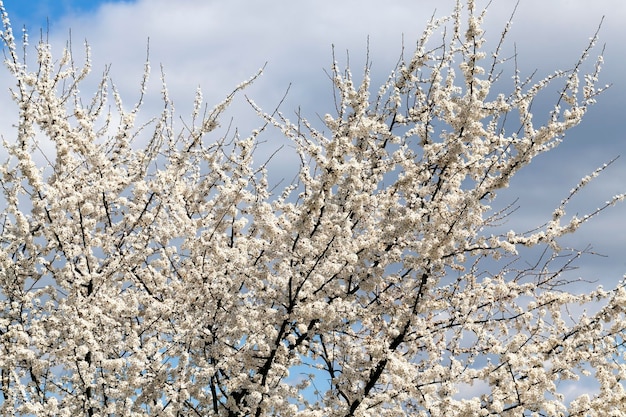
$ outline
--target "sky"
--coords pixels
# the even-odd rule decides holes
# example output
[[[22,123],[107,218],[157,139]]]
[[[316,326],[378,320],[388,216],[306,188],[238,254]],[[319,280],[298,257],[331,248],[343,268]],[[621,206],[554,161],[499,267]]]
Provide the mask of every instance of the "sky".
[[[111,65],[110,75],[129,107],[139,98],[139,85],[148,49],[152,72],[144,115],[154,114],[160,110],[159,64],[163,69],[171,96],[180,115],[188,114],[197,88],[201,87],[206,101],[211,105],[218,103],[236,86],[265,65],[264,75],[245,93],[267,111],[273,110],[289,89],[281,110],[293,120],[298,108],[306,118],[315,119],[334,110],[331,85],[325,71],[331,66],[333,45],[337,61],[344,65],[348,58],[355,75],[363,68],[368,48],[374,82],[382,82],[397,62],[403,43],[409,51],[432,15],[443,16],[452,12],[454,0],[392,0],[385,2],[377,0],[284,0],[262,1],[236,0],[122,0],[4,0],[14,29],[27,28],[32,45],[43,33],[53,45],[57,55],[71,37],[73,50],[79,55],[84,41],[90,45],[93,62],[93,89],[106,65]],[[582,214],[597,207],[614,195],[626,191],[626,140],[622,123],[626,116],[626,45],[623,41],[626,37],[626,3],[621,0],[520,0],[506,45],[516,48],[522,76],[537,71],[537,77],[548,75],[554,70],[571,68],[604,17],[600,34],[600,44],[605,44],[604,63],[600,81],[612,86],[588,113],[582,124],[569,132],[564,143],[556,150],[538,158],[518,175],[501,197],[503,204],[518,198],[519,210],[506,226],[527,229],[541,224],[581,178],[612,158],[622,156],[571,205],[570,214]],[[609,209],[585,226],[576,234],[563,239],[563,244],[581,249],[589,245],[604,257],[590,257],[580,264],[580,274],[611,286],[626,273],[626,204]],[[485,25],[488,42],[494,47],[515,6],[514,0],[494,0],[489,7]],[[234,123],[244,131],[260,124],[243,98],[233,105]],[[274,161],[275,178],[292,176],[294,153],[281,151]],[[11,81],[6,72],[0,72],[0,106],[10,108],[7,90]],[[268,155],[284,144],[276,133],[262,151]],[[9,126],[15,112],[3,111],[0,115],[0,126]],[[536,103],[535,109],[546,109],[555,102],[547,97],[545,103]],[[480,8],[486,0],[477,0]]]
[[[218,103],[239,84],[265,65],[264,74],[245,93],[268,111],[272,111],[290,89],[280,109],[294,120],[297,109],[310,120],[334,110],[332,89],[325,71],[332,63],[332,46],[340,63],[345,63],[348,55],[355,74],[363,67],[368,47],[374,81],[383,81],[397,62],[403,43],[409,48],[417,39],[431,15],[443,16],[451,12],[455,0],[297,0],[176,0],[101,1],[97,0],[5,0],[4,4],[15,29],[26,27],[33,44],[42,33],[49,39],[58,55],[70,37],[75,51],[85,39],[91,47],[94,77],[84,90],[94,87],[106,65],[111,65],[110,75],[129,107],[139,96],[139,85],[148,48],[153,71],[144,111],[150,115],[161,111],[159,65],[163,67],[167,84],[179,114],[187,115],[199,86],[210,105]],[[560,68],[571,68],[604,17],[599,42],[606,45],[601,83],[611,84],[611,88],[600,97],[581,125],[571,131],[558,149],[538,158],[514,179],[499,201],[510,203],[516,199],[520,208],[505,227],[527,230],[548,220],[553,210],[581,178],[609,160],[621,155],[613,165],[572,202],[568,214],[583,214],[598,207],[614,195],[626,191],[626,138],[623,123],[626,118],[626,43],[626,1],[616,0],[521,0],[514,17],[508,45],[515,45],[522,74],[528,75],[536,69],[538,78]],[[563,245],[583,249],[589,245],[602,256],[583,257],[575,274],[610,288],[626,273],[626,204],[611,208],[582,227],[579,232],[562,240]],[[514,0],[493,0],[487,15],[486,25],[488,41],[494,46],[515,5]],[[16,114],[7,94],[11,81],[6,70],[0,70],[0,127],[3,136],[9,136],[12,114]],[[257,127],[260,123],[243,99],[233,105],[234,122],[243,129]],[[274,178],[288,177],[297,162],[287,150],[280,152],[273,162]],[[285,144],[278,133],[263,146],[268,153]],[[554,101],[536,104],[536,109],[548,108]],[[487,2],[478,0],[479,7]]]

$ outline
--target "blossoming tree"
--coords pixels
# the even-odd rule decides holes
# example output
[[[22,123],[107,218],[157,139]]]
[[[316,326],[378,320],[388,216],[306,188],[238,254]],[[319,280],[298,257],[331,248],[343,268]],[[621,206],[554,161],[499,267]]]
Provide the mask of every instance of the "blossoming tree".
[[[490,206],[516,173],[538,155],[556,148],[567,130],[578,124],[602,88],[596,86],[600,61],[583,77],[581,68],[592,50],[595,37],[573,71],[559,71],[537,82],[515,75],[510,85],[497,77],[502,67],[513,63],[499,57],[508,26],[493,54],[487,54],[482,28],[483,13],[470,1],[458,3],[450,18],[430,21],[413,54],[401,60],[384,85],[372,94],[368,67],[360,83],[334,63],[331,74],[337,99],[335,114],[325,116],[323,129],[301,117],[293,124],[279,112],[265,114],[250,100],[270,134],[278,133],[293,141],[300,163],[298,180],[277,194],[267,178],[267,164],[252,163],[260,130],[247,137],[219,136],[219,118],[243,84],[215,108],[206,112],[199,92],[190,118],[179,127],[164,87],[164,111],[147,124],[137,122],[142,100],[128,111],[106,75],[89,101],[78,91],[91,66],[77,67],[69,49],[55,62],[49,43],[38,42],[35,70],[26,66],[1,3],[6,66],[16,82],[11,92],[20,119],[14,130],[3,132],[3,156],[0,174],[3,195],[0,237],[0,415],[75,416],[206,416],[343,416],[624,415],[626,366],[620,352],[625,326],[626,291],[622,285],[610,291],[598,288],[579,295],[569,284],[558,240],[604,208],[583,217],[566,216],[567,197],[545,224],[529,232],[502,231],[498,223],[514,211]],[[533,119],[530,105],[543,89],[557,87],[561,94],[542,124]],[[545,258],[531,267],[515,263],[517,251],[526,246],[545,247]],[[597,381],[592,394],[566,398],[563,385],[579,378]],[[572,195],[602,171],[603,167],[579,183]],[[576,307],[592,303],[592,314]],[[45,147],[45,164],[35,157]],[[491,87],[510,88],[497,95]]]

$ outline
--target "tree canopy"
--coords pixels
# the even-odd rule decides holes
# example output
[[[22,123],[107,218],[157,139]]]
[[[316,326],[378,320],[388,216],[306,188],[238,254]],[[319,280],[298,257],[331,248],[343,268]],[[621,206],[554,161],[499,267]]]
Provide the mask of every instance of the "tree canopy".
[[[539,81],[518,73],[514,60],[501,56],[509,23],[494,51],[486,48],[482,25],[485,13],[470,0],[458,1],[450,16],[429,21],[413,52],[401,58],[383,86],[372,88],[369,63],[358,81],[335,61],[329,73],[336,99],[320,127],[299,114],[293,122],[279,109],[267,114],[249,98],[262,126],[246,136],[218,129],[224,110],[260,73],[237,87],[222,103],[208,109],[199,90],[190,117],[179,122],[163,83],[163,110],[145,123],[139,119],[144,97],[128,109],[106,73],[93,95],[80,90],[91,70],[89,58],[79,67],[69,46],[55,60],[49,42],[36,43],[36,64],[28,64],[1,3],[6,71],[16,80],[11,92],[19,117],[14,130],[3,132],[2,191],[0,242],[0,414],[9,415],[66,416],[207,416],[481,416],[621,415],[626,412],[624,351],[626,292],[622,281],[615,289],[594,288],[582,293],[573,289],[566,270],[584,251],[562,251],[558,239],[625,197],[619,194],[595,211],[575,217],[566,213],[570,198],[606,169],[606,165],[581,180],[544,223],[529,231],[503,230],[501,221],[516,214],[514,205],[496,209],[493,203],[517,172],[539,155],[554,150],[605,89],[597,83],[602,57],[585,66],[598,39],[595,35],[572,70],[558,71]],[[281,135],[292,141],[300,171],[295,181],[281,189],[268,181],[268,163],[253,161],[260,134]],[[595,392],[568,399],[563,388],[582,377],[596,380]],[[531,106],[542,91],[559,91],[551,111],[535,118]],[[519,262],[518,253],[528,246],[542,250],[533,262]],[[515,74],[511,82],[500,77],[506,66]],[[147,63],[142,93],[151,69]]]

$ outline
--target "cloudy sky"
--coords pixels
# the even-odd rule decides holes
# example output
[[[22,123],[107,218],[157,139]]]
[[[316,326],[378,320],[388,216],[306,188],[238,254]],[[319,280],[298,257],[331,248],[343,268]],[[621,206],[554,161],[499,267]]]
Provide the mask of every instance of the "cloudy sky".
[[[218,102],[239,83],[248,78],[267,62],[264,74],[246,93],[268,111],[276,106],[290,84],[290,92],[281,109],[292,117],[298,106],[309,119],[333,111],[332,90],[324,71],[331,64],[331,45],[335,46],[338,59],[344,63],[347,49],[355,74],[363,66],[369,37],[369,51],[375,79],[384,79],[398,59],[403,40],[408,50],[421,33],[425,22],[434,12],[438,16],[449,14],[455,0],[298,0],[251,1],[247,0],[138,0],[130,1],[68,0],[4,0],[14,28],[27,27],[33,44],[43,32],[59,50],[71,36],[75,50],[86,39],[92,48],[94,74],[99,74],[106,64],[111,64],[111,76],[130,106],[136,100],[148,43],[153,72],[147,112],[160,108],[158,66],[163,65],[171,94],[181,115],[189,109],[197,87],[201,86],[206,100],[211,104]],[[621,0],[521,0],[509,36],[509,47],[516,45],[520,67],[529,75],[534,69],[541,77],[558,68],[571,68],[604,17],[599,41],[606,44],[604,69],[600,81],[613,85],[591,110],[583,124],[572,131],[558,150],[539,158],[515,180],[502,201],[508,202],[519,196],[520,209],[510,226],[528,227],[540,224],[580,178],[616,156],[622,155],[609,170],[574,202],[569,214],[583,213],[600,205],[613,195],[626,190],[626,140],[622,123],[626,118],[626,31],[626,2]],[[587,225],[576,236],[564,240],[564,244],[582,248],[589,245],[608,258],[590,257],[581,264],[580,275],[605,282],[609,286],[626,273],[626,208],[625,204],[611,209]],[[486,26],[492,47],[515,5],[514,0],[494,0],[489,9]],[[7,86],[11,81],[5,71],[0,73],[0,105],[9,109]],[[244,126],[251,112],[243,101],[235,105]],[[287,170],[291,162],[289,153],[282,153],[277,163]],[[5,126],[11,110],[0,112],[0,122]]]
[[[92,51],[94,75],[92,87],[106,65],[111,65],[110,75],[130,107],[137,100],[148,40],[153,71],[151,89],[145,108],[148,115],[160,111],[158,66],[162,63],[170,92],[180,114],[184,115],[191,106],[196,88],[200,86],[209,105],[221,101],[233,88],[267,63],[264,74],[246,93],[267,110],[273,109],[291,86],[281,110],[294,119],[296,108],[311,119],[334,110],[331,86],[324,71],[331,65],[333,44],[339,61],[345,62],[347,49],[355,74],[364,65],[368,41],[374,79],[383,80],[398,60],[403,40],[408,50],[421,33],[430,15],[446,16],[452,9],[455,0],[270,0],[129,0],[125,1],[75,0],[4,0],[15,30],[24,27],[29,31],[32,45],[43,34],[48,37],[58,53],[71,35],[74,51],[87,39]],[[600,81],[613,85],[589,112],[585,121],[570,133],[558,149],[537,159],[519,174],[499,201],[502,205],[518,198],[519,210],[505,227],[518,227],[525,230],[540,225],[581,178],[612,158],[622,156],[570,206],[569,214],[583,214],[601,205],[613,195],[626,191],[626,137],[623,125],[626,118],[626,1],[620,0],[520,0],[509,37],[509,49],[514,43],[518,53],[518,63],[526,75],[537,69],[537,76],[545,76],[557,68],[570,69],[604,17],[599,43],[606,44],[604,69]],[[563,239],[563,244],[581,249],[589,245],[604,257],[584,257],[576,274],[611,287],[626,273],[626,204],[609,209],[581,229],[576,235]],[[515,5],[515,0],[493,0],[486,22],[487,36],[493,48]],[[0,71],[0,128],[4,137],[10,136],[11,116],[17,114],[6,92],[12,81],[5,69]],[[234,105],[235,124],[254,127],[256,122],[249,107],[242,100]],[[294,166],[293,153],[281,152],[272,166],[278,178]],[[548,97],[546,103],[536,103],[537,110],[554,104]],[[283,144],[278,134],[276,141],[266,144],[271,148]],[[478,0],[479,7],[487,2]]]

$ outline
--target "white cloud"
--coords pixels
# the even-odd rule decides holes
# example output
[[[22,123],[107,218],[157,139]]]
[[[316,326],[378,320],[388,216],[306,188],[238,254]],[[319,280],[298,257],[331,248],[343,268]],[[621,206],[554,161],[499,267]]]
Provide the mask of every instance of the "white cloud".
[[[265,74],[247,93],[269,111],[279,102],[291,82],[291,90],[282,110],[290,116],[300,104],[303,114],[311,118],[333,110],[331,86],[323,70],[331,64],[331,44],[335,45],[338,60],[345,61],[347,49],[354,72],[358,73],[364,64],[368,37],[374,74],[384,78],[399,58],[403,36],[408,54],[435,8],[437,17],[450,13],[454,0],[394,0],[386,2],[375,0],[276,0],[270,1],[218,0],[141,0],[106,4],[93,13],[69,16],[53,25],[51,38],[56,45],[64,45],[71,27],[75,50],[82,39],[87,39],[92,48],[95,75],[107,64],[112,64],[111,76],[130,105],[137,98],[148,37],[153,70],[150,100],[146,109],[149,114],[159,107],[158,64],[164,64],[168,86],[182,116],[191,105],[196,87],[200,84],[208,103],[216,103],[268,61]],[[520,66],[528,71],[539,69],[538,77],[554,69],[571,67],[605,15],[601,38],[607,44],[605,69],[602,79],[615,84],[591,111],[581,127],[574,130],[562,146],[554,152],[541,158],[527,170],[521,172],[509,195],[511,200],[518,195],[528,220],[538,213],[547,214],[579,179],[601,164],[626,150],[621,124],[626,86],[622,78],[626,71],[623,23],[626,19],[626,3],[620,0],[598,0],[591,3],[585,0],[527,0],[520,2],[509,39],[509,50],[517,46]],[[615,260],[613,274],[625,265],[620,260],[626,226],[622,220],[625,206],[610,211],[602,222],[598,219],[583,229],[580,238],[594,241],[581,241],[580,248],[591,242],[601,253],[610,252]],[[625,188],[626,161],[623,157],[586,193],[580,207],[602,202]],[[495,47],[500,31],[513,10],[515,1],[494,1],[488,11],[486,27],[491,46]],[[250,110],[244,102],[234,105],[239,119],[252,120]],[[599,237],[593,234],[594,223],[608,232]],[[288,165],[290,161],[280,160],[279,164]],[[478,0],[479,8],[487,2]]]

